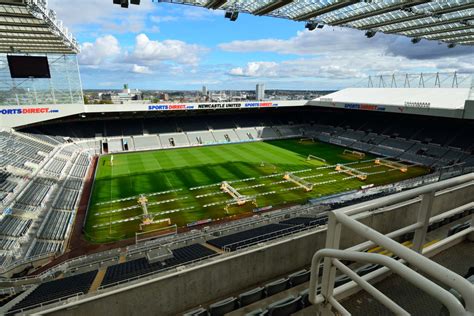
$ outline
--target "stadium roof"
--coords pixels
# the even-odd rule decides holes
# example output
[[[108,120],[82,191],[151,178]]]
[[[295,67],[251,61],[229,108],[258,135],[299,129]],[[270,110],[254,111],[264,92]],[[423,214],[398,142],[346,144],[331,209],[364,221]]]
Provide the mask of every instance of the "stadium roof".
[[[47,0],[0,0],[0,53],[44,53],[75,54],[79,52],[79,47],[77,41],[62,23],[56,18],[56,14],[53,10],[49,10],[46,5]]]
[[[444,42],[451,44],[474,45],[474,0],[442,0],[434,1],[418,0],[414,1],[400,0],[368,1],[344,0],[210,0],[157,0],[161,2],[184,4],[204,7],[211,9],[221,9],[229,11],[249,13],[255,15],[262,15],[289,19],[297,21],[308,21],[313,22],[313,28],[318,24],[320,28],[325,25],[349,27],[365,31],[367,36],[371,37],[377,32],[403,35],[418,40],[422,38]]]
[[[463,109],[466,102],[469,98],[470,89],[466,88],[348,88],[316,99],[309,102],[313,105],[318,105],[326,103],[344,103],[351,104],[355,103],[364,104],[372,104],[407,107],[415,107],[420,104],[429,104],[429,108],[434,109],[444,109],[448,110],[459,109]]]

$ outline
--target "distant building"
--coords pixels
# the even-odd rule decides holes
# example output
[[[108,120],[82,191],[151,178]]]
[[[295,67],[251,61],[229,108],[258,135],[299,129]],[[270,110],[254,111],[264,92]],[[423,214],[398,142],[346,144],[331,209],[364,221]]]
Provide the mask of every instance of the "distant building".
[[[139,89],[133,91],[129,88],[128,84],[125,84],[122,91],[117,93],[118,92],[103,93],[101,96],[101,100],[104,101],[108,101],[114,104],[134,103],[138,101],[142,103],[143,95],[142,97],[142,92],[138,90]]]
[[[256,99],[260,101],[265,99],[265,85],[263,84],[257,84],[256,89]]]
[[[207,96],[208,94],[208,90],[206,86],[203,86],[202,89],[202,96]]]

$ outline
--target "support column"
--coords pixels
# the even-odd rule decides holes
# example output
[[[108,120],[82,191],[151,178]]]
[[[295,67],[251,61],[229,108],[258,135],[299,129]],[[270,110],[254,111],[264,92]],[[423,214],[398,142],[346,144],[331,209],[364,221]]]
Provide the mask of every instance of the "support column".
[[[332,308],[331,304],[329,304],[328,299],[333,296],[334,287],[336,272],[336,267],[332,263],[332,258],[326,257],[323,262],[323,273],[321,281],[321,293],[325,300],[318,308],[320,313],[324,316],[329,315],[333,315],[331,310]],[[336,217],[333,212],[329,212],[328,225],[327,231],[326,244],[325,248],[334,249],[340,249],[340,241],[342,225],[338,223]]]
[[[415,231],[413,243],[413,250],[421,254],[423,245],[425,241],[426,236],[429,224],[429,220],[431,216],[431,211],[433,203],[434,197],[434,191],[427,193],[422,195],[422,199],[418,213],[417,222],[419,226]]]

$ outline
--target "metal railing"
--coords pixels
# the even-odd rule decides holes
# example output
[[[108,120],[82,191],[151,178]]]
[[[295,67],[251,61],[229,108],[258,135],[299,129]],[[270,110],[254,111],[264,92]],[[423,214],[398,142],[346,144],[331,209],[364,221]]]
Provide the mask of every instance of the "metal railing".
[[[474,315],[474,285],[459,275],[431,260],[422,255],[422,248],[430,222],[435,221],[439,215],[431,218],[433,202],[436,192],[458,186],[474,186],[474,173],[465,175],[390,196],[343,208],[329,213],[328,230],[326,242],[326,249],[319,250],[313,257],[309,296],[310,303],[316,305],[320,315],[334,315],[331,311],[333,308],[343,315],[349,315],[348,311],[337,301],[334,289],[336,269],[347,275],[351,279],[389,309],[396,314],[409,315],[405,310],[345,265],[339,259],[383,265],[440,301],[449,311],[451,315]],[[380,233],[360,222],[355,217],[363,213],[416,198],[421,197],[416,223],[386,235]],[[353,232],[369,241],[345,250],[340,250],[341,231],[343,226]],[[413,267],[416,271],[406,266],[401,262],[383,255],[360,252],[374,245],[378,245],[391,252]],[[414,231],[413,245],[412,249],[407,248],[392,239],[408,231]],[[464,300],[465,308],[455,296],[418,272],[423,273],[429,277],[437,280],[458,292]],[[321,260],[324,261],[322,279],[320,285],[318,279]],[[459,212],[473,205],[472,202],[449,212]],[[317,294],[317,287],[321,285],[321,294]],[[465,234],[474,232],[472,226]],[[471,220],[474,227],[474,215]]]

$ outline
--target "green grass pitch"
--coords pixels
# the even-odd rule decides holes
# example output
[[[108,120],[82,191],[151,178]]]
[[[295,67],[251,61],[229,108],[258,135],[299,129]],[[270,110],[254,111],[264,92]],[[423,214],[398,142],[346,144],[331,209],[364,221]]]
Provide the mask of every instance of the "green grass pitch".
[[[137,202],[139,194],[146,194],[148,201],[148,211],[156,222],[164,220],[181,227],[192,222],[205,219],[215,220],[251,213],[256,206],[249,203],[243,206],[225,206],[233,199],[230,195],[220,190],[220,183],[227,180],[242,195],[255,196],[258,207],[272,206],[277,207],[287,204],[304,203],[310,199],[346,191],[357,189],[366,184],[382,185],[396,182],[428,173],[430,169],[423,167],[410,167],[407,173],[374,164],[374,156],[367,155],[362,161],[353,156],[342,154],[345,148],[318,142],[301,142],[297,140],[276,140],[278,141],[258,142],[120,154],[101,156],[99,160],[85,227],[85,234],[88,240],[95,243],[105,243],[132,237],[141,230],[140,225],[143,220],[143,211]],[[343,173],[335,173],[335,164],[349,164],[353,167],[369,174],[367,181],[362,181]],[[299,177],[315,185],[313,191],[307,192],[294,183],[283,180],[283,172],[294,172]],[[306,159],[309,154],[325,159],[326,162]],[[163,223],[146,226],[155,229],[168,224]]]

